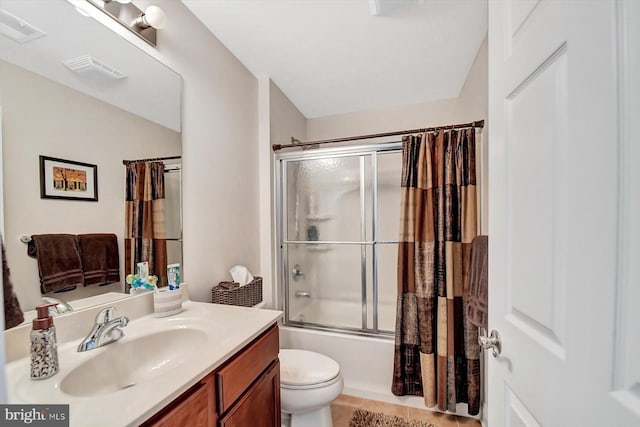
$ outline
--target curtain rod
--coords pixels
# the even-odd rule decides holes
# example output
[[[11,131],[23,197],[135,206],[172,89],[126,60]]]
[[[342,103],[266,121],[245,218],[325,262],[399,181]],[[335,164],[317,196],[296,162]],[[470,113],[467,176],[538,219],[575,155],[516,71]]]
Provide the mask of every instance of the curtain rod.
[[[273,151],[278,151],[282,149],[311,146],[322,144],[335,143],[351,141],[401,135],[408,134],[428,132],[447,129],[453,129],[468,128],[472,127],[477,128],[484,128],[484,120],[467,123],[445,126],[441,126],[426,128],[390,132],[374,134],[362,135],[347,137],[332,139],[312,141],[302,142],[291,136],[291,144],[273,144],[272,147]]]
[[[123,165],[133,164],[137,163],[155,161],[170,160],[181,159],[181,156],[172,156],[168,157],[163,157],[151,158],[135,160],[123,160]]]

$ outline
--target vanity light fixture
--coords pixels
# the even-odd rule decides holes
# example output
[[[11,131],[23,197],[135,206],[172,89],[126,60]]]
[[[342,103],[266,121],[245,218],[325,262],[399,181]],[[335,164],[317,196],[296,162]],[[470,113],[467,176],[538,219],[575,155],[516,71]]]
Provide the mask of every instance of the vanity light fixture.
[[[155,46],[157,41],[157,30],[165,27],[166,23],[166,14],[160,7],[153,5],[149,6],[143,11],[137,7],[129,0],[85,0],[99,9],[150,44]]]
[[[149,5],[145,10],[134,22],[133,25],[142,28],[147,28],[152,27],[156,29],[161,29],[165,27],[166,23],[166,15],[164,11],[159,7],[154,5]]]

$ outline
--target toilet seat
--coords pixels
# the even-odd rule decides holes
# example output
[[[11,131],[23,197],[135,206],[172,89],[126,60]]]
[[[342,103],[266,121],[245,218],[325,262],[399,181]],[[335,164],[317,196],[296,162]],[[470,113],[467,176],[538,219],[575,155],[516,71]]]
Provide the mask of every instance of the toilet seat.
[[[309,389],[325,387],[333,384],[337,382],[341,379],[339,363],[324,355],[309,351],[294,349],[281,349],[279,354],[280,364],[280,379],[281,387],[291,389]]]
[[[281,388],[291,390],[308,390],[327,387],[332,385],[342,380],[341,374],[339,374],[331,380],[325,382],[305,385],[299,385],[283,384],[281,381]]]

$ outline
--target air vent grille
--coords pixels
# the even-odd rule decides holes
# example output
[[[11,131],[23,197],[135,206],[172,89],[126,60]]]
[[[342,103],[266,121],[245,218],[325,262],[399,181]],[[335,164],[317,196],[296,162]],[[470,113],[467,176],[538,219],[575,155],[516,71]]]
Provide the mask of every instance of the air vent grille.
[[[43,31],[4,10],[0,9],[0,34],[9,38],[19,43],[25,43],[36,39],[46,35]]]
[[[103,78],[118,79],[126,78],[128,76],[120,71],[96,59],[89,55],[84,55],[73,58],[63,61],[63,64],[72,71],[81,74],[91,74],[97,76],[102,76]]]

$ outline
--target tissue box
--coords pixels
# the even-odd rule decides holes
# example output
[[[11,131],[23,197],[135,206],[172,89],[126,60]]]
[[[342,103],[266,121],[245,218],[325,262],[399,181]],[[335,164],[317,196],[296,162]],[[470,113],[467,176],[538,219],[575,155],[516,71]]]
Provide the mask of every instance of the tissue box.
[[[263,293],[262,292],[262,277],[255,277],[253,281],[244,286],[239,286],[239,284],[234,282],[221,282],[212,288],[212,303],[250,307],[262,302]]]

